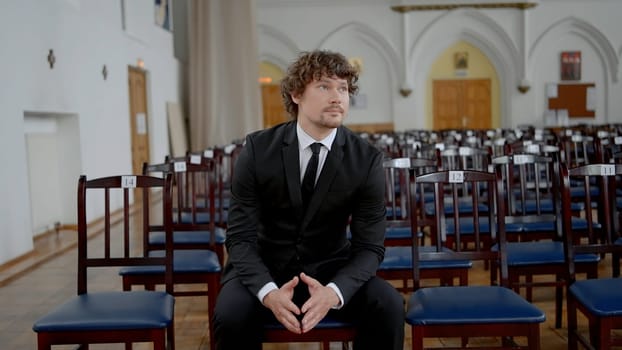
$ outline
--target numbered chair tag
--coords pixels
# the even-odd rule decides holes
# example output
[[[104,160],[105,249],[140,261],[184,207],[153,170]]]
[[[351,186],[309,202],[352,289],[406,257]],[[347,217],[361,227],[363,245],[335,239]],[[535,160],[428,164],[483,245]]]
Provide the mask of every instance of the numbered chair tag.
[[[600,175],[605,176],[611,176],[615,175],[616,169],[616,168],[614,164],[605,164],[600,167]]]
[[[450,183],[463,183],[464,181],[464,172],[462,171],[449,171],[449,175],[448,173]]]
[[[226,146],[225,145],[224,151],[226,154],[230,154],[235,150],[236,146],[235,144],[230,144]]]
[[[132,176],[128,175],[126,176],[122,176],[121,181],[121,187],[124,188],[136,188],[137,186],[137,180],[136,176]]]
[[[618,145],[622,144],[622,136],[617,136],[614,138],[614,142],[617,146]]]
[[[190,159],[190,163],[193,164],[201,164],[201,156],[199,155],[191,155]]]
[[[177,172],[185,172],[186,170],[186,163],[184,162],[174,162],[174,171]]]
[[[522,154],[518,154],[513,156],[514,164],[525,164],[530,162],[532,158],[528,155]]]
[[[203,156],[210,159],[214,158],[214,151],[210,149],[203,151]]]

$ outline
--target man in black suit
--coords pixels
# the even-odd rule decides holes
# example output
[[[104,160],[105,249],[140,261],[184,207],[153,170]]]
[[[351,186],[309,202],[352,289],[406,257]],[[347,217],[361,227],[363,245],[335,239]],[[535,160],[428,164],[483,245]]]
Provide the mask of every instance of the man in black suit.
[[[228,256],[213,319],[217,348],[235,350],[261,349],[262,326],[267,318],[274,317],[290,331],[299,334],[312,330],[328,313],[338,319],[352,321],[358,330],[354,345],[355,350],[403,350],[404,332],[404,300],[392,285],[376,276],[376,270],[384,256],[385,217],[383,156],[381,152],[342,125],[348,111],[350,95],[357,92],[358,73],[341,54],[319,50],[303,53],[289,68],[281,86],[285,107],[294,120],[268,129],[249,134],[236,164],[232,181],[226,245]],[[318,165],[316,171],[310,170],[310,194],[301,186],[307,163]],[[349,227],[351,237],[346,236]]]

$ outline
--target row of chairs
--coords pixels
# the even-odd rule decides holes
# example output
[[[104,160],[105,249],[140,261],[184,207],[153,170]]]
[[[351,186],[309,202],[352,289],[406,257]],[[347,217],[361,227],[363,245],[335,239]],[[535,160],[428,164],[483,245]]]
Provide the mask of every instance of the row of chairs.
[[[207,295],[208,317],[212,316],[219,287],[220,272],[226,258],[224,247],[224,235],[228,197],[225,188],[231,173],[222,167],[222,153],[208,151],[169,159],[159,164],[144,164],[142,175],[120,176],[92,179],[81,176],[78,187],[79,250],[78,265],[78,296],[35,321],[32,329],[37,333],[39,349],[50,349],[53,344],[82,344],[82,348],[88,348],[88,344],[122,342],[129,350],[135,342],[153,342],[155,349],[174,349],[174,329],[173,310],[174,298],[184,296]],[[264,342],[318,341],[328,350],[330,340],[347,342],[354,335],[354,328],[334,330],[343,323],[325,319],[317,328],[303,336],[293,335],[277,324],[266,324]],[[87,271],[97,266],[117,269],[123,292],[105,292],[101,294],[87,287]],[[104,200],[104,228],[89,224],[86,213],[92,208],[101,207],[97,200]],[[103,245],[90,247],[86,241],[99,229],[103,230]],[[212,323],[210,319],[210,348],[215,349]],[[142,203],[139,210],[131,206],[132,197]],[[177,288],[187,284],[202,285],[206,288]],[[144,286],[144,290],[131,290],[135,286]],[[163,291],[155,291],[158,285],[164,285]],[[167,301],[154,307],[159,299]],[[154,212],[160,205],[163,211]],[[120,204],[122,209],[115,209]]]
[[[223,158],[235,156],[240,146],[235,147],[211,150],[178,158],[168,158],[161,164],[144,164],[142,175],[116,176],[87,180],[85,176],[80,176],[78,194],[78,237],[79,241],[78,264],[78,296],[39,319],[33,327],[38,336],[39,349],[49,349],[54,344],[82,344],[85,349],[87,344],[124,342],[129,350],[134,342],[153,341],[155,349],[174,349],[173,308],[174,297],[207,295],[208,314],[212,315],[219,289],[221,269],[225,259],[224,232],[226,225],[227,194],[225,188],[233,162],[229,158],[229,168]],[[96,294],[87,289],[87,271],[96,266],[117,267],[123,292]],[[89,225],[86,215],[89,209],[102,208],[98,200],[104,199],[104,227]],[[103,230],[104,245],[88,249],[87,240],[95,230]],[[212,325],[209,321],[210,347],[215,348]],[[141,202],[137,209],[132,209],[132,196],[137,203]],[[166,303],[156,304],[157,298],[166,299]],[[131,290],[135,286],[144,286],[143,290]],[[156,292],[157,286],[163,286],[163,291]],[[117,212],[123,215],[115,221]],[[153,211],[159,207],[163,208],[161,212]]]
[[[467,265],[458,268],[462,274],[473,266],[473,262],[480,259],[489,262],[491,271],[491,283],[504,287],[510,287],[507,270],[505,276],[503,271],[508,269],[508,244],[506,235],[510,233],[506,212],[506,204],[503,200],[510,192],[496,174],[482,171],[472,170],[461,171],[457,170],[427,171],[414,175],[414,161],[408,160],[408,166],[395,167],[396,169],[407,168],[407,182],[388,182],[392,185],[404,189],[414,189],[404,197],[404,192],[393,189],[391,193],[397,194],[400,199],[392,209],[397,215],[400,210],[410,211],[410,215],[404,215],[402,223],[389,225],[398,231],[404,228],[411,232],[422,233],[411,235],[407,239],[411,246],[394,247],[410,253],[410,264],[405,264],[406,270],[414,281],[419,281],[420,277],[427,278],[435,276],[446,278],[440,281],[450,294],[453,289],[444,272],[438,273],[447,266],[444,261],[449,257],[452,262],[465,263]],[[199,231],[208,232],[209,242],[207,246],[202,246],[205,250],[214,249],[213,252],[218,252],[217,228],[223,228],[227,225],[221,214],[219,220],[210,220],[218,218],[217,211],[223,210],[223,206],[216,203],[218,201],[223,205],[226,201],[225,192],[226,184],[219,188],[224,181],[219,182],[218,177],[222,172],[215,171],[219,166],[217,161],[209,161],[210,157],[201,156],[197,164],[196,155],[189,155],[183,159],[171,160],[164,161],[168,168],[162,171],[162,177],[157,177],[163,182],[159,184],[162,188],[163,222],[157,225],[146,224],[149,220],[142,220],[143,225],[142,232],[144,238],[143,247],[149,252],[143,255],[163,260],[156,262],[157,268],[151,267],[152,271],[156,271],[161,277],[156,281],[145,282],[145,280],[139,280],[135,284],[147,285],[148,289],[153,289],[154,284],[165,284],[166,294],[171,296],[175,295],[174,285],[175,267],[175,260],[180,267],[181,245],[176,246],[184,235],[191,236],[186,232]],[[323,328],[318,329],[318,334],[310,334],[304,339],[293,337],[278,327],[274,328],[271,325],[266,333],[266,341],[300,341],[321,340],[325,341],[332,340],[345,342],[353,338],[353,328],[349,325],[335,325],[327,321],[322,323]],[[452,204],[453,213],[448,211],[445,198],[446,192],[441,190],[448,187],[453,188],[452,196],[477,188],[477,193],[484,195],[481,202],[472,203],[470,214],[476,218],[473,232],[461,232],[459,223],[466,216],[460,215],[462,206]],[[463,345],[466,345],[468,336],[474,335],[473,330],[481,328],[489,329],[490,332],[500,332],[505,345],[512,345],[509,336],[526,335],[529,339],[529,347],[536,346],[534,342],[538,335],[534,333],[534,324],[538,324],[543,321],[538,310],[532,309],[533,314],[528,317],[530,326],[524,324],[519,327],[509,327],[519,332],[510,334],[502,330],[508,327],[500,326],[481,327],[481,325],[465,327],[463,331],[456,335],[463,338]],[[424,188],[425,184],[436,186],[439,190],[441,198],[433,201],[434,213],[440,213],[444,215],[421,216],[422,210],[417,205],[403,206],[404,203],[418,203],[425,199],[425,192],[415,190],[415,188]],[[65,328],[62,334],[57,333],[59,329],[53,330],[41,328],[43,323],[38,321],[33,329],[38,332],[40,348],[49,348],[49,346],[41,344],[51,344],[57,341],[68,341],[70,332]],[[133,177],[115,179],[107,191],[112,190],[118,183],[125,196],[129,196],[132,187],[127,185],[134,183],[139,189],[146,179],[157,179],[144,175],[134,177],[135,180],[127,180]],[[420,343],[414,339],[419,339],[437,334],[435,329],[441,327],[430,327],[421,334],[422,325],[418,324],[409,308],[409,317],[406,321],[411,324],[413,331],[413,346]],[[175,211],[174,206],[180,208],[181,203],[189,203],[190,220],[197,224],[202,214],[207,217],[206,225],[199,230],[196,226],[190,229],[185,225],[181,215],[183,211]],[[106,332],[102,339],[106,342],[110,342],[116,339],[121,342],[140,341],[145,339],[144,335],[133,338],[126,335],[117,334],[115,338],[107,333],[115,333],[117,329],[112,332]],[[187,169],[191,169],[196,165],[200,167],[205,166],[210,175],[207,179],[199,180],[187,177],[188,173],[193,173]],[[435,245],[419,246],[426,240],[421,227],[437,227],[433,230],[428,232],[428,234],[434,233]],[[489,223],[488,227],[492,234],[487,238],[477,230],[484,216],[488,216]],[[207,196],[184,196],[187,188],[202,188],[207,189]],[[445,301],[446,313],[443,317],[449,320],[450,316],[465,315]],[[172,330],[172,314],[170,320],[163,329],[169,333],[168,337],[169,347],[174,346],[174,336]],[[613,171],[602,164],[600,170],[611,176],[619,175],[620,170],[614,167]],[[109,233],[104,235],[109,240],[108,244],[117,244],[122,241],[111,239],[110,229],[112,225],[108,224],[104,231]],[[453,231],[449,236],[454,236],[454,243],[447,246],[448,227],[453,220]],[[126,267],[130,265],[128,257],[114,261],[119,265]],[[224,250],[222,254],[214,253],[219,266],[224,262]],[[565,219],[560,225],[566,228],[572,227],[572,215],[567,223]],[[482,204],[494,210],[483,211],[479,217],[480,211],[472,208],[479,208]],[[148,199],[146,203],[144,198],[151,198],[148,194],[143,196],[143,209],[153,203]],[[461,243],[465,240],[471,240],[476,243],[463,248]],[[459,278],[461,287],[466,287],[468,279]],[[431,298],[427,293],[437,294],[431,290],[422,293],[424,299]],[[428,288],[420,288],[419,282],[415,282],[415,289],[424,291]],[[76,338],[77,343],[90,343],[83,338]],[[564,281],[571,281],[571,275],[564,273]],[[109,248],[104,255],[107,259],[114,248]],[[571,209],[576,205],[576,200],[568,201]],[[184,248],[196,249],[198,245],[190,244]],[[106,195],[106,207],[110,206],[110,197]],[[208,290],[217,291],[217,284],[214,284],[215,288],[209,288],[210,284],[208,282]],[[387,256],[385,263],[390,257],[391,249],[387,248]],[[153,239],[155,232],[164,239]],[[440,220],[445,215],[452,216],[452,219]],[[214,295],[208,297],[208,302],[216,300]],[[129,218],[127,223],[123,223],[122,227],[130,227]],[[569,256],[568,249],[563,249],[564,256]],[[557,218],[566,218],[565,208],[562,215]],[[480,244],[482,240],[490,239],[488,243]],[[82,295],[86,289],[79,289],[79,294]],[[124,238],[123,242],[131,242],[130,238]],[[86,269],[88,258],[78,260],[84,260]],[[84,329],[77,332],[84,336]],[[576,207],[568,212],[571,213],[576,212]],[[108,218],[111,211],[107,211],[105,217]],[[156,240],[160,240],[159,244],[152,245]],[[599,238],[602,233],[602,228],[599,228]],[[182,171],[182,160],[186,168]],[[441,254],[441,258],[436,257],[437,252]],[[560,174],[560,179],[564,179],[564,174]],[[617,254],[618,250],[612,249],[613,253]],[[419,305],[418,301],[409,305]],[[214,276],[218,275],[220,271],[215,271]],[[562,239],[570,235],[561,235]],[[140,291],[148,294],[152,291]],[[577,270],[575,269],[572,275],[572,279]],[[46,322],[50,327],[49,317]],[[128,289],[131,284],[123,286]],[[42,318],[44,322],[49,315]],[[565,193],[565,188],[559,192]],[[84,201],[83,208],[88,203]],[[166,218],[171,218],[168,224]],[[498,274],[498,279],[492,278]],[[496,244],[497,250],[492,249]],[[494,178],[490,178],[490,174],[493,174]],[[100,183],[99,187],[106,187]],[[126,187],[120,186],[124,182]],[[459,256],[464,252],[466,256]],[[454,325],[453,329],[460,329]],[[101,336],[101,332],[94,332]],[[152,168],[151,171],[160,171]],[[531,306],[528,301],[522,300]],[[432,311],[441,309],[432,308]],[[219,197],[218,192],[224,196]],[[84,179],[85,183],[91,182]],[[381,268],[379,275],[383,273]],[[87,227],[85,218],[85,229]],[[568,247],[572,245],[561,245]],[[400,257],[405,255],[394,255]],[[576,242],[573,237],[572,242]],[[507,293],[504,289],[502,293]],[[139,264],[148,264],[144,262]],[[563,232],[567,232],[564,228]],[[156,348],[160,348],[158,344]]]
[[[507,247],[510,286],[518,292],[520,287],[526,287],[528,301],[532,300],[531,287],[547,285],[556,287],[556,327],[561,327],[563,294],[567,279],[561,220],[561,208],[559,202],[551,199],[560,197],[560,163],[570,167],[577,167],[585,164],[618,162],[622,141],[619,127],[614,132],[609,125],[606,130],[592,131],[593,136],[588,136],[583,129],[566,130],[560,135],[529,130],[521,134],[510,131],[486,131],[486,137],[476,136],[468,131],[448,132],[439,137],[431,138],[431,132],[402,133],[399,139],[376,138],[388,157],[405,154],[413,156],[411,174],[421,173],[420,165],[428,161],[423,171],[473,169],[482,171],[499,172],[504,182],[506,215],[505,226],[509,241]],[[582,234],[590,243],[598,240],[602,224],[592,217],[583,218],[580,214],[586,212],[584,208],[596,208],[598,187],[591,189],[592,199],[585,197],[585,190],[574,181],[571,187],[571,227]],[[575,258],[576,273],[584,273],[589,278],[597,278],[600,256],[592,254],[577,254]],[[422,186],[417,184],[417,210],[414,214],[422,222],[429,221],[438,211],[433,208],[440,202],[425,198]],[[462,188],[457,200],[446,203],[444,210],[450,213],[453,203],[461,207],[469,207],[467,214],[472,216],[474,206],[480,212],[488,210],[486,205],[470,203],[461,200],[473,201],[467,188]],[[448,234],[444,241],[447,247],[455,247],[456,243],[453,234],[457,227],[472,234],[474,224],[469,225],[463,217],[453,222],[447,222],[443,230]],[[386,269],[400,269],[407,266],[392,266],[395,261],[404,262],[408,256],[402,251],[393,254],[393,248],[389,247],[387,253],[391,260],[384,262]],[[534,275],[554,275],[553,281],[534,282]],[[427,227],[434,232],[437,228],[432,223],[417,226],[418,237],[422,237],[422,228]],[[458,244],[473,243],[475,235],[466,235]],[[387,211],[390,220],[394,204],[389,197]],[[391,176],[387,176],[387,184],[403,183],[403,179],[390,180]],[[482,235],[483,244],[491,244],[491,235]],[[619,276],[619,261],[612,266],[615,276]],[[402,233],[392,242],[402,242],[406,234]],[[444,276],[455,276],[453,269],[448,269]],[[491,280],[494,282],[496,266],[491,272]],[[397,197],[392,190],[387,189],[389,196]],[[387,233],[388,238],[394,234],[390,229]],[[422,264],[422,277],[427,267]],[[602,212],[597,219],[605,217]],[[408,277],[406,269],[402,276]],[[432,244],[435,237],[432,233]]]
[[[618,211],[613,203],[603,208],[602,202],[616,203],[616,192],[622,165],[606,164],[593,164],[569,169],[562,162],[559,174],[560,190],[557,196],[561,209],[551,223],[555,237],[540,247],[537,241],[508,241],[511,232],[518,230],[517,225],[532,225],[529,219],[547,215],[538,214],[514,219],[508,213],[508,198],[516,195],[505,182],[501,166],[494,172],[471,170],[446,170],[417,175],[409,165],[409,158],[386,161],[387,168],[394,172],[403,168],[407,182],[395,182],[401,186],[400,198],[408,203],[401,210],[410,210],[412,241],[412,256],[402,255],[403,260],[410,259],[413,265],[410,269],[405,265],[401,277],[406,278],[411,274],[417,298],[411,299],[407,320],[412,326],[413,348],[421,348],[422,338],[452,335],[463,338],[462,346],[467,346],[467,337],[496,335],[505,340],[508,335],[522,335],[528,338],[527,348],[538,348],[535,323],[542,322],[545,316],[516,298],[520,296],[514,292],[505,296],[516,302],[494,300],[493,296],[486,296],[483,291],[471,292],[477,290],[449,284],[438,289],[422,288],[421,281],[432,262],[437,270],[447,268],[446,259],[465,262],[484,259],[491,265],[491,284],[515,289],[510,275],[554,274],[557,278],[555,285],[562,293],[564,285],[572,294],[576,281],[575,273],[583,271],[579,266],[590,263],[589,281],[598,281],[594,267],[604,252],[613,253],[613,266],[619,266],[619,255],[621,248]],[[603,322],[590,318],[590,331],[603,330],[591,337],[593,346],[607,348],[620,342],[610,341],[612,329],[621,325],[610,320]],[[426,195],[420,190],[424,184],[435,194],[432,203],[435,207],[433,223],[417,203]],[[583,200],[584,227],[577,226],[577,202],[573,194],[579,187],[574,184],[581,183],[586,194]],[[620,298],[592,299],[606,309],[609,316],[620,316]],[[587,344],[584,338],[577,337],[576,317],[569,313],[570,346],[575,346],[578,339]],[[511,326],[512,306],[520,306],[522,310],[528,310],[533,318],[514,317],[514,323],[521,323],[521,327]],[[423,245],[421,220],[425,220],[426,225],[437,226],[429,231],[433,245]],[[533,268],[525,271],[518,258],[523,254],[542,259],[537,267],[537,260],[530,260]],[[515,155],[513,160],[519,168],[534,155]],[[471,202],[466,205],[459,200],[465,189],[469,190]],[[614,277],[603,283],[619,286],[622,280]],[[453,273],[449,268],[444,274],[450,277]],[[391,256],[392,247],[387,247],[387,256]],[[568,308],[576,313],[576,303]],[[510,347],[516,344],[509,342],[501,344]],[[592,250],[581,248],[585,242]],[[446,197],[452,198],[448,208]],[[430,308],[426,309],[427,302],[433,302]],[[586,235],[586,231],[593,231],[594,235]],[[496,316],[510,323],[504,324]],[[596,191],[598,196],[589,196]],[[599,321],[603,328],[596,327]],[[481,203],[487,207],[482,211]],[[483,179],[489,182],[483,186]],[[569,296],[569,302],[576,300]]]

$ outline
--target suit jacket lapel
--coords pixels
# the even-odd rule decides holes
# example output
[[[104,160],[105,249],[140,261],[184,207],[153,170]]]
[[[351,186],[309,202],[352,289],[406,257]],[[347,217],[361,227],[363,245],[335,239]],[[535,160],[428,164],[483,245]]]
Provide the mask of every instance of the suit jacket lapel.
[[[298,218],[303,216],[303,207],[301,191],[300,175],[298,141],[296,135],[296,122],[291,122],[283,140],[282,157],[289,196],[293,204],[297,209]]]
[[[312,196],[307,210],[304,214],[304,218],[301,227],[301,232],[305,229],[313,215],[319,208],[333,180],[337,173],[337,170],[341,167],[343,155],[343,147],[345,143],[344,133],[342,132],[341,127],[337,130],[337,134],[333,143],[331,150],[328,154],[316,184],[315,190]]]

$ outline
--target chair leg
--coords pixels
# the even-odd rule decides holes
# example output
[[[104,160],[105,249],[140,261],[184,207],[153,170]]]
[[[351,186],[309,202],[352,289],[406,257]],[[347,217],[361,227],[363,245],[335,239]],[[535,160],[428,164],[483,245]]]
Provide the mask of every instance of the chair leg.
[[[568,339],[568,350],[578,350],[578,337],[576,333],[577,331],[577,315],[576,302],[572,294],[568,292],[567,299],[567,317]]]
[[[558,284],[555,288],[556,289],[555,300],[555,328],[558,329],[562,327],[562,313],[564,294],[564,286],[560,285],[563,283],[563,276],[557,276],[557,280]]]
[[[411,326],[411,334],[412,346],[412,350],[423,350],[423,330],[419,327],[415,327]]]
[[[533,296],[533,286],[532,288],[533,282],[533,275],[529,274],[528,273],[525,277],[526,285],[526,300],[530,302],[532,302]]]

